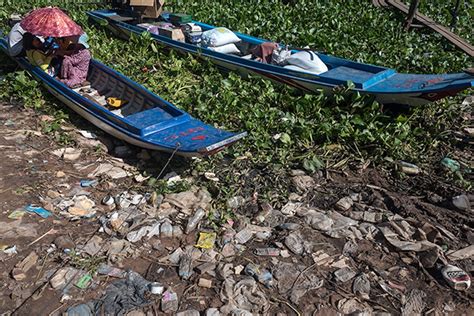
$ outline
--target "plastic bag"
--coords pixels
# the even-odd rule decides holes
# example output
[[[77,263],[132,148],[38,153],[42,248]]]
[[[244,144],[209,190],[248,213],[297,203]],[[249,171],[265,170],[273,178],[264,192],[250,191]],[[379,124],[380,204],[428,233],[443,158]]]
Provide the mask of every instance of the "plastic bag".
[[[205,46],[212,47],[216,47],[225,45],[239,42],[240,40],[233,32],[226,28],[222,27],[219,27],[203,32],[202,37],[202,41]]]
[[[287,60],[291,55],[291,51],[286,48],[279,47],[273,51],[272,56],[272,64],[280,65],[284,65],[287,64]]]
[[[328,68],[315,52],[309,51],[300,51],[300,52],[293,54],[285,60],[289,63],[287,64],[299,67],[303,69],[303,71],[319,74],[328,71]],[[300,70],[293,67],[284,67],[289,68],[295,70]]]
[[[214,47],[208,47],[208,49],[209,49],[216,52],[227,54],[239,54],[240,52],[238,48],[237,48],[235,44],[231,43],[232,44],[227,44],[222,46]]]

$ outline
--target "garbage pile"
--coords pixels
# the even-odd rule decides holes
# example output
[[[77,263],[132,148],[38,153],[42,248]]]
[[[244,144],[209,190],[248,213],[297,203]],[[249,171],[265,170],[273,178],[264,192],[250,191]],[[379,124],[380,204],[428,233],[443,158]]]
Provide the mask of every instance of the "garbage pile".
[[[441,223],[421,220],[404,213],[396,198],[383,188],[358,186],[330,198],[330,207],[322,208],[317,205],[316,179],[300,171],[292,171],[293,191],[284,205],[275,209],[266,201],[259,204],[251,216],[243,210],[256,201],[254,197],[235,196],[228,199],[226,207],[233,212],[232,218],[214,205],[212,195],[203,187],[191,186],[189,190],[161,195],[154,192],[123,191],[113,194],[100,189],[103,185],[102,170],[113,170],[101,164],[91,175],[90,179],[83,179],[74,186],[55,191],[50,190],[42,200],[42,206],[28,205],[23,212],[31,212],[46,219],[51,216],[75,222],[90,221],[98,225],[98,229],[87,238],[73,240],[64,234],[57,237],[46,252],[57,256],[69,264],[54,271],[47,271],[42,280],[48,280],[49,286],[61,294],[61,301],[69,306],[66,315],[94,315],[100,312],[123,315],[130,311],[153,306],[163,312],[181,315],[196,315],[205,310],[206,315],[240,315],[273,314],[279,309],[289,313],[303,313],[333,310],[344,314],[359,313],[385,313],[411,315],[426,312],[428,308],[444,312],[452,311],[456,303],[447,296],[445,301],[433,302],[429,298],[437,291],[455,291],[464,298],[471,294],[471,277],[474,247],[462,241]],[[9,275],[19,283],[27,278],[27,274],[36,264],[42,254],[36,251],[19,261]],[[146,260],[149,264],[148,272],[141,274],[129,268],[131,260]],[[97,297],[80,305],[82,291],[97,289]],[[467,197],[453,199],[453,205],[459,205],[456,200],[463,199],[463,208],[458,207],[458,211],[471,212],[471,200]],[[4,254],[15,255],[11,250],[3,249]],[[194,297],[202,297],[200,301],[192,303]]]

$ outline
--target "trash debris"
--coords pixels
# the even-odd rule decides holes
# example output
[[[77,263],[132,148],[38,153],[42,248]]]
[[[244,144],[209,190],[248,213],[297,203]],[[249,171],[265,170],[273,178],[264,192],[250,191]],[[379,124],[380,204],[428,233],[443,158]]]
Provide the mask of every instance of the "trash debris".
[[[69,148],[63,148],[52,151],[52,154],[58,157],[68,161],[73,161],[77,160],[80,156],[82,152],[82,150],[80,149],[68,147]]]
[[[223,315],[230,315],[235,311],[234,315],[252,315],[251,312],[254,315],[266,315],[269,308],[269,303],[263,292],[259,290],[258,286],[255,280],[251,278],[245,278],[236,283],[232,278],[229,278],[224,281],[224,285],[221,291],[221,300],[228,303],[219,309]]]
[[[93,187],[97,185],[98,184],[98,180],[92,179],[94,180],[87,179],[83,179],[81,180],[80,181],[80,186],[83,187]]]
[[[199,208],[192,217],[189,218],[185,231],[186,234],[188,234],[195,230],[197,227],[199,223],[204,217],[206,213],[203,208]]]
[[[12,212],[8,215],[9,220],[10,219],[15,219],[13,220],[20,219],[25,215],[26,211],[22,210],[16,210]]]
[[[211,262],[206,262],[196,267],[196,271],[200,274],[203,274],[216,269],[216,264]]]
[[[149,287],[149,291],[153,294],[157,295],[161,295],[164,291],[164,287],[161,283],[157,282],[152,282],[148,285]]]
[[[446,254],[449,260],[456,261],[466,259],[470,259],[474,257],[474,245],[471,245],[465,248],[455,251],[448,251]]]
[[[249,229],[244,229],[240,231],[234,236],[236,242],[240,244],[244,244],[248,242],[253,236],[254,232]]]
[[[20,262],[16,264],[11,273],[13,278],[17,281],[21,281],[27,278],[26,273],[34,266],[35,266],[38,259],[38,254],[37,256],[36,252],[32,251],[27,257]]]
[[[209,280],[204,278],[200,278],[198,282],[198,286],[206,288],[211,288],[212,286],[212,280]]]
[[[255,278],[258,282],[262,283],[265,287],[270,288],[273,284],[273,277],[270,271],[260,267],[261,266],[251,263],[249,263],[245,268],[244,270],[245,274]]]
[[[369,299],[369,297],[371,286],[370,281],[367,275],[363,273],[362,273],[354,279],[352,287],[352,290],[354,294],[359,296],[364,299]]]
[[[95,256],[99,254],[99,250],[100,251],[102,246],[103,240],[100,236],[94,235],[87,243],[83,248],[80,248],[80,250],[86,253],[91,256]]]
[[[83,130],[78,130],[78,134],[79,133],[84,137],[88,139],[95,139],[98,137],[95,134],[89,131]]]
[[[350,197],[344,197],[337,201],[337,202],[335,205],[336,209],[344,212],[350,209],[354,203],[353,199]]]
[[[215,246],[214,245],[216,238],[216,233],[212,232],[213,233],[204,232],[200,232],[199,234],[199,238],[197,243],[195,246],[198,248],[207,249],[211,249]]]
[[[188,310],[176,313],[176,316],[200,316],[200,315],[199,311],[193,309],[189,309],[191,310]]]
[[[451,265],[446,265],[441,271],[443,277],[450,286],[454,289],[460,291],[464,291],[470,288],[471,283],[471,279],[469,275],[465,271],[458,267]]]
[[[67,310],[67,315],[95,315],[102,312],[106,315],[124,315],[129,311],[148,304],[149,302],[145,297],[145,293],[149,291],[148,283],[150,283],[137,273],[133,271],[128,271],[126,277],[126,279],[113,281],[106,289],[105,293],[102,298],[72,307]],[[79,314],[85,312],[89,314]]]
[[[350,280],[356,276],[357,272],[348,267],[344,267],[344,268],[339,269],[334,272],[334,276],[337,281],[344,283]]]
[[[121,168],[108,163],[104,163],[106,164],[100,164],[92,173],[87,176],[90,177],[96,177],[100,175],[105,174],[111,178],[112,179],[120,179],[128,176],[127,172]]]
[[[400,161],[397,165],[397,166],[401,172],[406,174],[409,175],[416,175],[420,173],[421,171],[421,169],[417,166],[408,162]]]
[[[217,177],[216,177],[215,173],[209,172],[205,172],[204,175],[204,177],[208,180],[215,182],[219,182],[219,178]]]
[[[294,216],[299,209],[301,208],[302,204],[303,203],[297,203],[289,202],[283,206],[281,210],[281,213],[288,216]]]
[[[45,209],[41,207],[32,205],[31,203],[24,208],[25,210],[26,211],[30,213],[34,213],[38,215],[43,218],[47,218],[52,215],[52,213]]]
[[[15,245],[9,247],[8,245],[5,245],[2,250],[4,254],[10,255],[17,254],[18,254],[17,250],[17,246]]]
[[[90,284],[92,280],[92,276],[89,274],[85,274],[75,283],[75,287],[76,286],[81,289],[86,289]]]
[[[181,256],[178,273],[180,277],[186,280],[190,278],[193,273],[193,266],[192,268],[193,260],[192,255],[189,250]]]
[[[72,267],[64,267],[60,269],[59,269],[50,280],[50,283],[53,289],[64,290],[66,289],[66,286],[71,286],[74,280],[76,281],[82,276],[80,271],[79,270]]]
[[[422,315],[422,313],[426,306],[426,302],[425,299],[427,295],[426,294],[426,293],[418,289],[412,289],[408,294],[406,298],[406,302],[402,308],[401,313],[402,311],[402,315]]]
[[[456,196],[452,198],[452,202],[455,207],[460,210],[465,211],[470,211],[471,209],[471,207],[469,199],[466,195],[463,194],[463,195]]]
[[[446,157],[441,160],[441,165],[448,170],[453,173],[459,171],[461,167],[458,161]]]
[[[173,290],[169,289],[168,290],[164,292],[161,301],[161,307],[162,311],[166,313],[171,312],[176,312],[178,308],[178,296]]]
[[[297,255],[302,255],[304,251],[303,241],[300,233],[297,231],[298,232],[293,232],[288,235],[285,239],[285,244],[288,248],[292,252]]]
[[[273,256],[271,257],[279,256],[280,254],[280,250],[277,248],[256,248],[254,252],[257,256]]]
[[[118,278],[124,278],[126,275],[126,271],[123,270],[115,267],[110,266],[106,264],[101,264],[98,269],[97,272],[98,274],[105,275]]]

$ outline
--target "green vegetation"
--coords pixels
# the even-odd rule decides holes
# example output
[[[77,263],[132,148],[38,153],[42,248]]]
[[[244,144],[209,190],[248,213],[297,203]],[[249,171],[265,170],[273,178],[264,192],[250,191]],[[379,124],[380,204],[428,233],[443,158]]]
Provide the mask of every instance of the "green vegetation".
[[[235,163],[235,167],[242,168],[243,161],[259,166],[269,164],[279,167],[301,167],[313,172],[322,167],[338,168],[350,161],[383,161],[387,159],[401,159],[421,163],[428,163],[450,152],[453,139],[451,130],[461,127],[462,96],[445,100],[434,104],[397,113],[387,111],[370,99],[340,91],[333,97],[321,95],[305,95],[256,77],[244,79],[234,73],[222,75],[213,64],[199,61],[193,57],[166,51],[151,41],[149,35],[145,34],[128,42],[115,38],[101,27],[88,24],[85,11],[95,9],[97,5],[77,5],[57,0],[57,4],[68,9],[71,16],[81,24],[89,35],[93,54],[98,59],[110,65],[201,120],[231,130],[245,130],[250,133],[246,139],[215,158],[197,163],[197,169],[214,169],[223,156],[246,158]],[[338,56],[413,72],[453,72],[469,66],[473,61],[435,34],[425,30],[406,32],[402,30],[403,15],[372,6],[371,1],[350,1],[300,0],[294,5],[285,5],[279,0],[237,1],[204,1],[176,0],[165,9],[193,14],[195,18],[212,24],[226,26],[236,31],[299,46],[309,45]],[[61,105],[22,72],[10,73],[0,84],[0,99],[18,100],[23,104],[59,114]],[[18,3],[6,2],[0,9],[0,27],[4,27],[9,14],[15,12],[25,13],[34,7],[49,5],[54,1],[38,0]],[[420,9],[447,24],[450,18],[448,10],[455,4],[450,1],[434,0]],[[466,3],[466,9],[460,13],[458,32],[469,40],[473,41],[472,3]],[[230,173],[218,173],[231,182],[233,177]]]

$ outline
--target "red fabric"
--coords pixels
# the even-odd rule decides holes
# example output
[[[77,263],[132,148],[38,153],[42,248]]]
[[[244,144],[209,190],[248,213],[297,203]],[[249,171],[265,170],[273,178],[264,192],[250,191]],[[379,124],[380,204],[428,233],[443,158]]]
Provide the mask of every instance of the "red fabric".
[[[253,56],[259,59],[261,62],[266,63],[271,63],[272,54],[274,50],[278,47],[278,43],[269,42],[265,42],[254,48],[252,52]]]
[[[65,56],[62,63],[61,68],[60,80],[68,86],[71,87],[81,84],[86,81],[91,57],[90,51],[86,49],[81,49],[77,53],[67,56]]]
[[[52,36],[50,37],[60,37],[77,36],[84,33],[81,27],[71,19],[71,18],[58,8],[54,7],[48,7],[46,8],[42,8],[35,10],[30,13],[20,22],[20,26],[27,32],[44,37]]]

